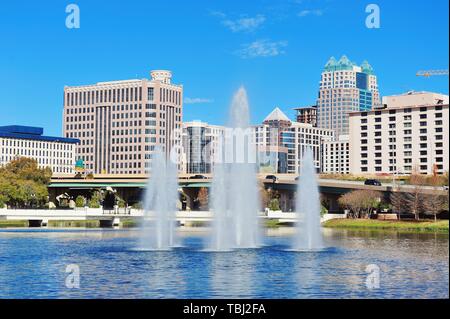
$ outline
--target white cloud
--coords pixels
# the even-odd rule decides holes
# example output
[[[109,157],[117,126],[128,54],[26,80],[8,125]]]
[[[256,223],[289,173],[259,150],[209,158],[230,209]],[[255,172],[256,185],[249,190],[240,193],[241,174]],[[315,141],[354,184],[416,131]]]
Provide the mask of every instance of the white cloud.
[[[228,28],[233,32],[250,32],[254,31],[258,28],[264,23],[266,19],[264,15],[259,14],[254,17],[247,17],[234,20],[226,19],[222,20],[222,24]]]
[[[285,53],[283,48],[287,46],[287,41],[281,41],[273,42],[266,39],[258,40],[248,44],[244,44],[242,49],[235,52],[242,58],[268,57],[278,56]]]
[[[223,12],[219,11],[210,11],[210,13],[213,17],[214,16],[224,19],[226,18],[226,16]]]
[[[253,17],[241,16],[241,18],[236,19],[232,19],[228,18],[226,14],[220,11],[210,11],[211,15],[220,19],[221,20],[221,24],[229,29],[233,32],[252,32],[259,28],[266,20],[265,16],[261,14],[257,14],[257,15]]]
[[[323,10],[317,9],[313,10],[303,10],[298,13],[299,18],[300,17],[304,17],[309,15],[322,16],[323,14]]]
[[[187,104],[199,104],[212,103],[213,101],[213,99],[203,98],[191,98],[188,97],[184,98],[184,103]]]

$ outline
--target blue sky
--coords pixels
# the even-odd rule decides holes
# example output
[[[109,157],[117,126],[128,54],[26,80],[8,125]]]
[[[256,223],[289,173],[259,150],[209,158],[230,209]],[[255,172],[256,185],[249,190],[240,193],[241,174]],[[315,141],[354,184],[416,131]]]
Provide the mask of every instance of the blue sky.
[[[187,100],[184,106],[184,120],[202,120],[215,124],[223,124],[226,120],[229,104],[233,93],[241,84],[247,88],[250,102],[252,122],[259,123],[276,105],[293,118],[292,108],[315,103],[321,71],[330,56],[338,57],[345,53],[353,62],[361,63],[366,58],[375,70],[382,95],[396,94],[409,90],[424,90],[448,93],[448,76],[425,78],[415,76],[416,71],[424,69],[448,69],[449,45],[448,0],[423,1],[389,0],[354,1],[346,0],[309,0],[247,1],[229,0],[213,1],[199,0],[181,1],[153,0],[103,1],[81,0],[59,1],[7,1],[0,6],[0,125],[17,124],[42,126],[49,135],[61,135],[63,86],[89,84],[102,81],[149,77],[149,71],[153,69],[168,69],[173,71],[173,82],[184,84],[184,94]],[[380,8],[381,28],[369,29],[365,26],[366,6],[375,2]],[[67,29],[65,8],[70,3],[76,3],[80,9],[80,29]]]

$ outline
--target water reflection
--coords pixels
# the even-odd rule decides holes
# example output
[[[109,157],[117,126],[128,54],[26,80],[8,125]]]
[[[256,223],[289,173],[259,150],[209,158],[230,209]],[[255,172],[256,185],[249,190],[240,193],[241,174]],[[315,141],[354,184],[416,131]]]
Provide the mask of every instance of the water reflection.
[[[212,293],[211,297],[220,298],[251,298],[253,295],[255,260],[256,250],[240,250],[226,253],[211,253],[211,281]]]
[[[323,229],[324,242],[329,248],[324,251],[303,253],[288,251],[293,232],[278,229],[266,232],[264,247],[223,253],[203,252],[206,232],[184,232],[181,237],[183,241],[182,247],[166,252],[146,252],[133,250],[138,239],[135,231],[102,230],[98,231],[0,231],[0,298],[328,298],[448,298],[449,271],[448,262],[449,249],[448,235],[386,232],[370,232]],[[80,289],[69,289],[65,288],[66,268],[70,264],[77,264],[80,268]],[[375,263],[380,269],[380,288],[371,290],[366,287],[366,266]]]

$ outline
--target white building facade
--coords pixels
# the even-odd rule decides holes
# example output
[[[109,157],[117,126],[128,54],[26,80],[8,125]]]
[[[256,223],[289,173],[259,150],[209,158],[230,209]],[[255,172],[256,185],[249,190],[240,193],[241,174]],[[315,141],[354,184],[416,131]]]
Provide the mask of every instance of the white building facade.
[[[329,174],[350,174],[350,164],[349,141],[349,137],[346,135],[341,135],[338,140],[323,140],[321,150],[321,172]]]
[[[321,145],[323,140],[334,140],[334,131],[315,127],[311,124],[292,122],[279,108],[275,108],[265,119],[262,125],[255,126],[255,140],[257,147],[260,168],[260,172],[273,173],[299,174],[301,169],[303,154],[307,148],[311,148],[313,152],[314,164],[318,172],[321,170]]]
[[[388,104],[386,108],[363,112],[350,113],[350,173],[355,174],[409,174],[416,172],[423,174],[442,174],[449,170],[449,105],[442,102],[425,105],[412,101],[408,95],[403,102],[397,100],[401,97],[397,95],[395,107]]]
[[[49,167],[54,174],[75,174],[75,155],[76,147],[80,140],[74,139],[57,137],[43,136],[43,128],[23,126],[15,126],[6,126],[0,127],[0,166],[3,166],[15,159],[21,157],[25,157],[33,159],[37,161],[38,167],[42,168]]]

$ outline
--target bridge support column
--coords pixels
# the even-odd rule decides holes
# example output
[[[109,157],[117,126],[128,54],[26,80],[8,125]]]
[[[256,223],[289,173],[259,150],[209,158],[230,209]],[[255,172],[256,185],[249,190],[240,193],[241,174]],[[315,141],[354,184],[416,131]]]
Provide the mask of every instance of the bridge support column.
[[[119,227],[120,225],[120,218],[116,217],[114,217],[112,221],[112,227]]]
[[[295,210],[293,197],[293,193],[291,191],[285,190],[280,190],[278,191],[280,196],[279,200],[280,208],[283,212],[290,212]]]

